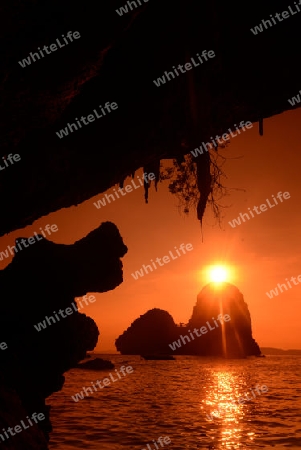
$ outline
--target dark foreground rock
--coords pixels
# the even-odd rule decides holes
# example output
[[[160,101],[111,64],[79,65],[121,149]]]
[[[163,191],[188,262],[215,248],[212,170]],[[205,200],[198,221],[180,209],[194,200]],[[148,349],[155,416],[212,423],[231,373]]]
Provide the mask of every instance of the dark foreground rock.
[[[79,297],[89,292],[104,292],[114,288],[122,282],[122,264],[120,259],[127,251],[117,228],[111,223],[107,222],[73,245],[58,245],[43,239],[17,253],[10,264],[0,272],[1,307],[0,326],[0,342],[7,343],[7,349],[0,351],[0,401],[2,406],[0,414],[0,429],[15,425],[35,412],[45,414],[45,420],[39,421],[37,425],[8,438],[3,443],[0,435],[1,448],[17,450],[44,450],[51,429],[49,407],[45,402],[46,398],[63,387],[64,381],[64,373],[85,358],[86,352],[94,349],[98,339],[99,331],[94,321],[85,315],[75,311],[70,315],[55,322],[50,320],[50,325],[45,321],[45,328],[39,331],[33,326],[49,317],[55,317],[59,310],[69,308],[75,297]],[[31,437],[27,441],[25,437],[29,432]],[[35,434],[36,427],[41,430]]]
[[[192,317],[186,326],[177,326],[168,312],[157,309],[151,310],[134,321],[130,327],[116,340],[116,348],[123,354],[171,354],[194,355],[233,358],[243,358],[249,356],[260,356],[261,352],[258,345],[252,336],[251,319],[248,307],[237,287],[228,283],[217,284],[211,283],[204,287],[198,296],[196,305],[193,309]],[[219,315],[221,320],[217,320]],[[222,320],[226,316],[226,320]]]

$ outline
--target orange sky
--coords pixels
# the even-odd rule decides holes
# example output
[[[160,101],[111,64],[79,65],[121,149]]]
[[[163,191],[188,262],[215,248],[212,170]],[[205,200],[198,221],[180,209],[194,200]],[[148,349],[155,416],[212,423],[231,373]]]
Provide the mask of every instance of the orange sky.
[[[153,186],[150,191],[149,204],[145,205],[142,187],[98,210],[92,203],[105,194],[101,194],[75,207],[61,210],[37,221],[25,229],[0,238],[0,251],[13,244],[16,237],[28,237],[47,224],[57,224],[59,231],[49,237],[55,242],[69,244],[81,238],[105,221],[112,221],[117,225],[129,251],[123,259],[124,271],[124,282],[114,290],[103,294],[95,294],[97,301],[81,310],[96,321],[101,333],[96,350],[115,350],[114,341],[130,324],[133,320],[153,307],[161,308],[170,312],[176,322],[187,322],[191,315],[197,294],[208,281],[201,272],[207,264],[223,261],[235,268],[236,278],[231,280],[242,292],[251,312],[253,335],[260,346],[272,346],[285,349],[301,347],[300,320],[298,313],[301,309],[301,283],[272,299],[267,298],[266,292],[294,276],[301,275],[300,239],[298,234],[301,227],[300,202],[300,156],[298,149],[301,136],[301,108],[274,117],[264,122],[264,137],[259,136],[257,124],[251,129],[232,139],[230,146],[221,153],[230,158],[223,167],[228,179],[223,180],[226,187],[246,190],[231,190],[223,200],[222,223],[220,228],[208,205],[203,222],[203,242],[199,223],[193,211],[187,216],[179,215],[176,197],[168,192],[168,182],[159,183],[157,194]],[[144,264],[149,264],[151,259],[161,258],[181,243],[193,245],[193,250],[136,281],[131,275]],[[268,210],[235,228],[231,228],[227,222],[250,209],[265,202],[280,191],[290,193],[291,198]],[[1,261],[0,269],[4,268],[10,260]],[[131,183],[129,177],[124,185]],[[142,169],[135,174],[141,176]]]

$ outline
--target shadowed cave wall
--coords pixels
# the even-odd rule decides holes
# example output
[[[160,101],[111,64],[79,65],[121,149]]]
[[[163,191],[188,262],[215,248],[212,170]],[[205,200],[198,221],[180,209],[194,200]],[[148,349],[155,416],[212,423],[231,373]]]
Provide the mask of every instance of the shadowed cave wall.
[[[218,0],[207,2],[183,1],[168,3],[153,0],[121,17],[114,10],[121,5],[118,0],[104,0],[101,4],[89,2],[87,7],[81,2],[50,0],[40,3],[31,0],[25,3],[3,1],[1,7],[2,24],[0,34],[5,40],[1,61],[3,68],[1,82],[2,93],[1,114],[1,157],[11,152],[20,154],[22,160],[1,172],[0,188],[9,194],[1,198],[2,216],[0,234],[28,225],[41,216],[64,207],[75,205],[104,191],[141,167],[158,174],[159,161],[163,158],[178,158],[217,134],[221,135],[229,128],[243,120],[254,122],[292,108],[287,100],[300,90],[300,36],[299,17],[295,16],[255,36],[249,30],[276,10],[283,11],[287,5],[285,1],[254,1],[243,8],[234,3]],[[118,109],[109,115],[61,139],[55,134],[58,130],[107,101],[118,103]],[[215,51],[215,58],[158,88],[152,81],[174,66],[183,63],[205,49]],[[79,31],[82,38],[22,69],[18,62],[43,45],[52,43],[69,30]],[[199,183],[202,196],[198,215],[200,220],[211,187],[208,175],[209,159],[204,155],[198,161]]]

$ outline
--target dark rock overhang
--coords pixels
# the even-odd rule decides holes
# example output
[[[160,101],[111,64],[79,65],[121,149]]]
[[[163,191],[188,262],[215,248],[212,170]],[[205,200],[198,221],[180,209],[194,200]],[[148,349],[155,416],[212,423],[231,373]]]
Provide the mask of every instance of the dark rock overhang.
[[[157,167],[161,158],[176,158],[243,120],[255,122],[290,109],[289,99],[300,91],[300,18],[297,14],[255,36],[249,30],[271,15],[288,9],[285,1],[255,1],[242,7],[233,2],[214,1],[206,2],[185,1],[169,2],[151,0],[121,17],[115,11],[123,2],[112,0],[90,3],[51,0],[40,4],[32,0],[25,3],[4,1],[1,7],[1,16],[6,18],[1,28],[2,37],[6,40],[2,58],[4,69],[1,82],[2,102],[1,157],[10,153],[20,153],[21,161],[0,172],[0,183],[2,194],[0,235],[25,226],[42,216],[61,208],[78,204],[120,182],[140,167]],[[117,102],[118,110],[61,139],[55,133],[77,117],[86,116],[104,102]],[[53,43],[69,30],[80,32],[81,38],[64,48],[23,68],[17,63],[39,47]],[[159,87],[155,87],[154,80],[173,67],[186,62],[203,50],[214,50],[216,57]],[[205,159],[198,164],[209,164]]]

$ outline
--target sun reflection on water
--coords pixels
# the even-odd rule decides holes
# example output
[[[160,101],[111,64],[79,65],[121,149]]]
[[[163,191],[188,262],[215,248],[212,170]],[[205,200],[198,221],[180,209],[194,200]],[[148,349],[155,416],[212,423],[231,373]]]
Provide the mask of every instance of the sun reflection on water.
[[[213,443],[218,441],[220,446],[225,449],[240,449],[246,446],[242,444],[243,431],[244,427],[243,422],[246,405],[240,405],[237,401],[241,395],[242,391],[241,379],[231,373],[222,371],[218,371],[213,374],[212,382],[206,393],[206,399],[202,400],[201,409],[206,418],[208,428],[207,435],[211,438]],[[247,433],[249,443],[252,443],[256,433]]]

